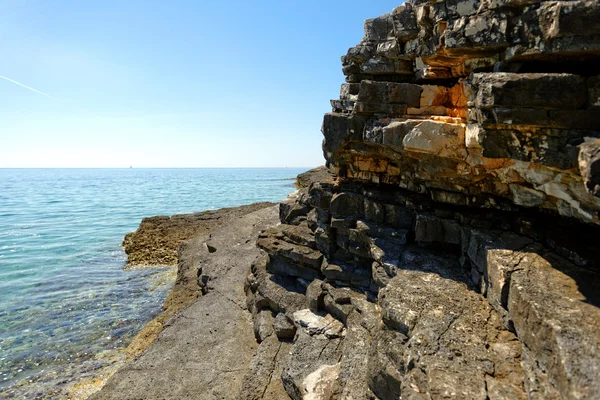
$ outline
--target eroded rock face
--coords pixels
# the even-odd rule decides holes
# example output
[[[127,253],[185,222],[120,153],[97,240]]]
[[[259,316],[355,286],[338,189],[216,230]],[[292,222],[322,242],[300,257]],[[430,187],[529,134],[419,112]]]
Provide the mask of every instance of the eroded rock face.
[[[596,243],[600,234],[600,135],[599,34],[594,18],[600,17],[600,6],[596,1],[492,0],[410,0],[389,14],[365,21],[365,38],[341,59],[346,80],[323,123],[323,151],[333,178],[319,178],[280,205],[281,225],[262,233],[257,244],[265,252],[248,276],[247,299],[257,318],[266,312],[295,325],[295,336],[280,340],[292,349],[274,358],[282,367],[273,370],[270,382],[280,382],[292,399],[588,399],[600,397],[600,253]]]
[[[532,207],[545,209],[592,224],[599,224],[600,201],[596,195],[598,175],[595,164],[600,126],[598,107],[598,61],[600,57],[600,42],[592,29],[582,29],[578,21],[586,21],[599,13],[598,3],[592,0],[566,1],[516,1],[476,0],[427,2],[414,0],[398,7],[391,13],[365,22],[365,38],[342,58],[347,83],[341,86],[340,99],[332,101],[333,112],[325,117],[323,125],[325,156],[330,166],[340,177],[367,182],[394,184],[416,192],[434,194],[437,189],[451,192],[456,200],[482,208]]]
[[[241,399],[516,399],[600,399],[600,227],[600,126],[599,115],[600,5],[594,0],[553,1],[535,0],[410,0],[389,14],[365,21],[365,38],[341,59],[346,80],[323,123],[323,150],[329,169],[304,175],[300,189],[279,205],[279,223],[256,235],[257,255],[244,282],[245,308],[236,301],[233,310],[247,317],[243,339],[253,338],[251,357],[245,344],[243,368],[236,370],[235,388],[217,397]],[[216,281],[217,271],[228,270],[229,261],[202,269],[194,283],[209,294],[202,299],[212,295],[231,307],[222,297],[226,289],[241,295],[239,275],[226,274]],[[202,316],[201,300],[188,309]]]
[[[311,228],[300,218],[297,226],[284,223],[261,234],[258,243],[265,253],[253,266],[246,285],[248,302],[256,321],[264,321],[262,316],[276,314],[275,321],[293,322],[295,337],[270,334],[292,348],[272,361],[281,365],[269,382],[280,382],[290,398],[350,399],[361,398],[397,399],[401,398],[522,399],[595,398],[600,392],[596,378],[600,361],[600,307],[598,262],[600,257],[594,244],[599,231],[595,226],[537,213],[474,209],[443,203],[398,187],[342,181],[329,185],[312,184],[306,202],[316,198],[329,198],[307,212],[315,217]],[[327,230],[327,253],[309,238]],[[319,272],[312,265],[315,258],[323,260]],[[305,270],[314,271],[315,278],[306,278]]]

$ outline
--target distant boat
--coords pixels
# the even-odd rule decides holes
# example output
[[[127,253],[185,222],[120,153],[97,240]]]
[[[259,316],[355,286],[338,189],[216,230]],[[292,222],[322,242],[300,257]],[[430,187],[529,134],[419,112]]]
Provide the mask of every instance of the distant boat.
[[[133,168],[131,164],[130,167],[131,168]]]

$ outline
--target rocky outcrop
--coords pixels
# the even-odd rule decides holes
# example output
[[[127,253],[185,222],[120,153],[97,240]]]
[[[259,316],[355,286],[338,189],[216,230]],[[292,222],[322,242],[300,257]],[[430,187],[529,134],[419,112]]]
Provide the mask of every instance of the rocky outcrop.
[[[245,399],[282,398],[284,392],[293,399],[591,399],[600,397],[600,277],[598,171],[600,124],[597,90],[600,44],[593,20],[600,15],[600,6],[594,1],[559,1],[411,0],[388,14],[365,22],[365,39],[341,58],[347,82],[323,123],[323,151],[332,175],[309,184],[280,205],[280,225],[260,233],[257,243],[264,253],[253,265],[246,286],[248,306],[254,317],[259,358],[245,378],[240,397]],[[278,335],[275,320],[290,327],[288,336]]]
[[[296,178],[296,187],[301,188],[307,188],[314,182],[326,181],[330,179],[330,174],[329,169],[325,166],[319,166],[321,167],[314,168],[298,175]]]
[[[171,266],[177,265],[179,248],[182,243],[189,239],[209,234],[212,230],[229,222],[234,218],[240,217],[263,208],[270,207],[275,203],[262,202],[236,207],[219,209],[190,214],[179,214],[171,216],[159,216],[144,218],[136,231],[125,235],[122,245],[128,257],[126,267],[149,266],[154,266],[158,265]]]
[[[348,84],[343,84],[339,100],[332,101],[334,112],[327,115],[323,124],[325,156],[332,168],[343,178],[396,185],[447,202],[464,204],[472,207],[505,209],[538,208],[593,224],[599,224],[600,200],[595,189],[598,177],[594,167],[597,156],[600,116],[598,97],[600,42],[594,18],[600,16],[597,2],[592,0],[566,1],[515,1],[454,0],[450,1],[410,1],[386,15],[366,21],[364,40],[342,57]],[[590,21],[590,28],[582,29],[583,21]]]
[[[249,369],[257,345],[253,333],[253,321],[245,306],[244,282],[248,265],[260,254],[254,243],[259,231],[277,223],[277,207],[266,207],[248,214],[213,230],[208,237],[192,239],[186,243],[181,255],[179,280],[192,277],[198,286],[196,299],[167,320],[164,328],[154,343],[141,355],[131,361],[110,378],[102,390],[89,399],[200,399],[233,398],[231,394],[240,391],[243,376]]]
[[[329,171],[308,174],[300,189],[279,205],[279,224],[272,223],[243,243],[253,245],[251,266],[244,281],[238,261],[207,257],[214,237],[199,239],[180,260],[180,267],[201,258],[199,273],[188,276],[190,294],[206,294],[176,316],[154,345],[108,386],[113,398],[136,398],[155,391],[164,397],[254,399],[593,399],[600,398],[600,253],[599,185],[600,123],[599,117],[600,5],[594,0],[410,0],[389,14],[365,21],[365,38],[341,59],[346,81],[323,122],[323,149]],[[155,371],[174,367],[160,358],[175,351],[176,357],[166,357],[195,374],[189,391],[180,376]],[[230,243],[227,251],[238,257],[239,230],[228,228],[232,236],[215,249]],[[135,389],[136,396],[123,396],[128,382],[144,381],[145,391]],[[234,375],[232,367],[231,348],[239,354]],[[231,322],[245,331],[222,331]],[[214,340],[213,331],[226,335]]]

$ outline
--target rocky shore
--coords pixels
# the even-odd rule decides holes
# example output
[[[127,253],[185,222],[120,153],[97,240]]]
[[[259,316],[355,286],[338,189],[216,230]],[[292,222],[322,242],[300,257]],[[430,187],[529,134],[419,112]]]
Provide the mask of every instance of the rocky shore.
[[[121,369],[92,399],[448,399],[600,399],[600,218],[600,94],[598,62],[600,58],[600,4],[591,0],[557,1],[531,0],[410,0],[388,14],[365,21],[365,38],[341,59],[346,80],[323,123],[323,150],[328,167],[298,178],[299,190],[279,205],[259,209],[220,225],[204,236],[189,239],[179,248],[177,284],[171,295],[187,299],[163,324],[155,342]]]
[[[126,267],[146,266],[151,265],[177,266],[179,246],[186,240],[195,237],[206,235],[212,230],[235,218],[240,217],[256,210],[274,205],[274,203],[256,203],[237,207],[219,209],[190,214],[181,214],[170,216],[159,216],[144,218],[136,231],[126,235],[123,241],[122,246],[128,258]]]
[[[170,216],[160,216],[144,218],[136,231],[125,236],[123,246],[128,258],[126,267],[155,266],[155,265],[178,266],[177,275],[175,282],[164,303],[162,313],[143,328],[134,338],[127,348],[126,352],[129,358],[141,354],[148,346],[154,342],[164,326],[165,321],[179,311],[194,302],[201,294],[196,276],[197,271],[195,266],[190,265],[186,256],[189,252],[186,243],[189,239],[210,237],[213,230],[225,225],[235,225],[239,219],[256,211],[275,206],[275,203],[262,202],[243,206],[219,209],[190,214],[181,214]]]

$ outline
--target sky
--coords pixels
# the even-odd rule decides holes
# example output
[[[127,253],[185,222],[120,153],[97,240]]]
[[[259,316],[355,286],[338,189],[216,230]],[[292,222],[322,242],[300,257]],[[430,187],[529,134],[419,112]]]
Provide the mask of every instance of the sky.
[[[317,0],[289,1],[284,0],[142,1],[134,0],[72,1],[50,0],[0,0],[0,168],[41,167],[109,168],[130,167],[184,168],[205,167],[311,167],[323,164],[320,127],[324,113],[331,111],[329,100],[338,97],[340,84],[344,81],[339,57],[362,39],[364,19],[390,12],[403,1]]]

